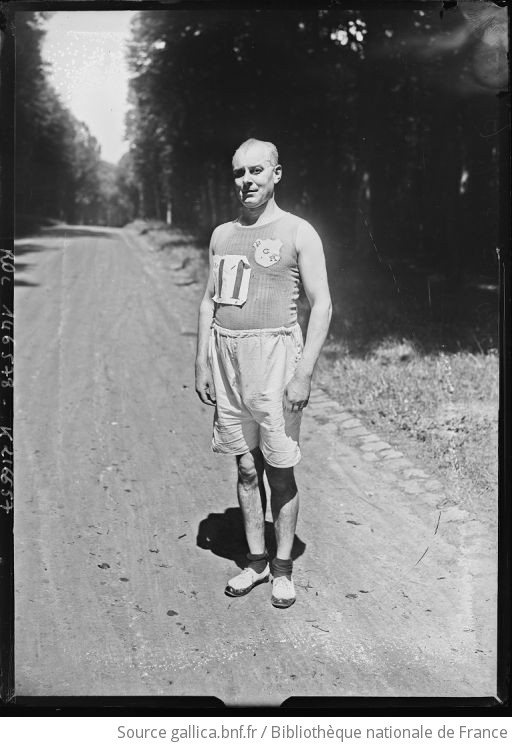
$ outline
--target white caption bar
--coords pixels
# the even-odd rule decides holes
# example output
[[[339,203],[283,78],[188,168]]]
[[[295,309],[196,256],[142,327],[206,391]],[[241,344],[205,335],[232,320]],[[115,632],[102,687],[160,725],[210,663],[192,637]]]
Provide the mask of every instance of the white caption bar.
[[[284,716],[238,718],[219,715],[215,717],[122,717],[78,718],[66,717],[32,718],[14,717],[0,721],[0,742],[7,744],[39,745],[52,743],[57,746],[89,747],[93,744],[99,744],[103,747],[127,747],[155,745],[230,744],[239,744],[281,747],[295,745],[380,745],[384,743],[410,745],[509,745],[512,737],[512,721],[505,717],[494,716],[477,718],[441,717],[372,717],[370,713],[367,717],[306,717],[296,718]]]

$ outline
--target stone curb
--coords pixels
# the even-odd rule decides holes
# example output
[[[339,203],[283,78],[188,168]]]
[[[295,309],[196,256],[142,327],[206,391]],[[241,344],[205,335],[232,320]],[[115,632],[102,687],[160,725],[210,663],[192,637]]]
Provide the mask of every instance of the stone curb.
[[[397,483],[400,490],[411,496],[423,494],[431,500],[435,500],[437,507],[445,504],[447,497],[442,482],[430,475],[423,469],[419,468],[399,450],[377,435],[368,430],[363,422],[349,412],[341,408],[339,403],[332,399],[322,390],[316,389],[310,397],[310,413],[312,418],[318,418],[320,426],[335,425],[341,441],[349,442],[356,447],[365,461],[386,471],[392,481]]]

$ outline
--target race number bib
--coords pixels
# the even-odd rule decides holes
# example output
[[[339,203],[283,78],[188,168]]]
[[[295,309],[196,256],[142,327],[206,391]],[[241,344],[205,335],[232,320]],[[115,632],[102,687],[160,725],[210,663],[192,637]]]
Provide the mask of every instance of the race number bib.
[[[216,303],[241,306],[246,302],[248,293],[249,283],[251,268],[245,255],[228,254],[223,256],[213,255],[213,267],[215,291],[213,299]]]

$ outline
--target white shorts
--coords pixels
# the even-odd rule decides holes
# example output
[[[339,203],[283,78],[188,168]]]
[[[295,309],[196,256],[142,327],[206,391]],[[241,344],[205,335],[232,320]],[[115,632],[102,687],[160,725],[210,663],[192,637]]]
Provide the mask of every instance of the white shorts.
[[[292,412],[284,409],[283,400],[285,387],[292,377],[303,350],[303,342],[301,330],[298,324],[273,329],[233,330],[223,328],[213,322],[210,339],[209,354],[216,395],[216,404],[212,444],[213,451],[226,454],[240,455],[248,452],[259,446],[268,465],[282,468],[295,466],[300,460],[299,435],[302,412],[296,411]]]

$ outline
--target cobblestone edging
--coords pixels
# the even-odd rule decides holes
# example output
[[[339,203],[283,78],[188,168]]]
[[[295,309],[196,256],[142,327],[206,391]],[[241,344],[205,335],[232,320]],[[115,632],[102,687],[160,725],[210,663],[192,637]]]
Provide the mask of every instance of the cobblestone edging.
[[[415,464],[412,460],[379,436],[367,429],[359,419],[343,408],[322,390],[317,388],[310,396],[310,416],[320,425],[329,424],[334,425],[343,443],[359,450],[362,458],[373,466],[386,471],[401,490],[410,495],[422,494],[426,498],[435,503],[438,508],[444,507],[448,500],[443,483]]]

